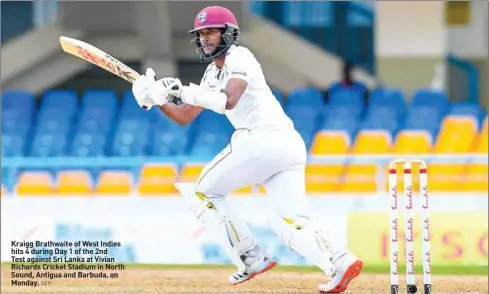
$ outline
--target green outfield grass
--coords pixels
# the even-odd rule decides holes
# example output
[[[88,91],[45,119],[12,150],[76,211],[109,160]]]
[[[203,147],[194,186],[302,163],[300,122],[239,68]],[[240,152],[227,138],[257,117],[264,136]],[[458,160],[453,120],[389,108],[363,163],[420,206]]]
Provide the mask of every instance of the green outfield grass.
[[[488,265],[436,265],[432,267],[432,275],[488,275]],[[229,265],[179,265],[157,264],[125,264],[127,269],[160,269],[183,270],[194,270],[217,269],[228,269],[232,270],[236,267]],[[320,272],[319,268],[312,266],[277,266],[274,270],[280,271],[297,272]],[[367,273],[388,274],[389,272],[389,265],[379,265],[365,264],[363,272]],[[422,266],[416,266],[416,273],[422,273]],[[405,273],[405,266],[400,265],[400,273]],[[2,265],[9,265],[12,263],[2,263]]]

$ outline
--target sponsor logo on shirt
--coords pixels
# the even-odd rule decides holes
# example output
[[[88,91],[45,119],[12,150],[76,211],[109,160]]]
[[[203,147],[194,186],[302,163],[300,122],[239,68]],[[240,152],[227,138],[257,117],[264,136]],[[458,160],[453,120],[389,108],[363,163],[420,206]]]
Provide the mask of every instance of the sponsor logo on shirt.
[[[246,77],[247,75],[247,73],[246,72],[233,70],[231,74],[232,75],[241,75]]]

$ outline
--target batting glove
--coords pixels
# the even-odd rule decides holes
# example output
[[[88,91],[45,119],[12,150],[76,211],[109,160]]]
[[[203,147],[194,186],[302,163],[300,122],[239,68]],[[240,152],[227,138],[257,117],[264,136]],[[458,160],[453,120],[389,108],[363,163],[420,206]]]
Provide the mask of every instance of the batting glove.
[[[132,86],[132,92],[134,96],[136,101],[141,108],[149,110],[154,106],[154,103],[150,97],[149,93],[150,88],[155,82],[155,74],[154,69],[148,68],[145,75],[139,76],[135,81]]]
[[[179,105],[183,104],[183,102],[181,98],[181,94],[183,87],[182,82],[177,78],[168,77],[160,80],[163,85],[169,90],[169,93],[168,100],[173,103],[177,105]]]
[[[164,86],[160,81],[156,81],[150,86],[149,91],[149,97],[154,104],[155,105],[162,106],[168,103],[169,89]]]

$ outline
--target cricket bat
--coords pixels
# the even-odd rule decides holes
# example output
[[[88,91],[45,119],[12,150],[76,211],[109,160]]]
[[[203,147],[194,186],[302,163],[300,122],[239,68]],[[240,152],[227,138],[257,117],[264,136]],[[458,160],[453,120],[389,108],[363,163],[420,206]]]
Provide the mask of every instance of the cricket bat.
[[[94,46],[83,41],[68,37],[61,36],[59,41],[64,52],[71,54],[100,67],[110,72],[131,83],[133,83],[140,75],[140,74],[122,62],[118,60],[109,54]],[[170,95],[168,100],[178,106],[182,105],[183,103],[181,99]],[[147,106],[143,106],[144,110],[148,108]]]
[[[85,42],[72,38],[61,36],[59,41],[64,52],[68,53],[98,66],[132,83],[141,75],[137,72],[112,56],[96,47]]]
[[[131,83],[133,83],[140,75],[140,74],[122,62],[105,52],[94,46],[80,40],[63,36],[61,36],[59,41],[64,52],[71,54],[100,67],[110,72]],[[143,106],[144,110],[148,108],[147,106]]]

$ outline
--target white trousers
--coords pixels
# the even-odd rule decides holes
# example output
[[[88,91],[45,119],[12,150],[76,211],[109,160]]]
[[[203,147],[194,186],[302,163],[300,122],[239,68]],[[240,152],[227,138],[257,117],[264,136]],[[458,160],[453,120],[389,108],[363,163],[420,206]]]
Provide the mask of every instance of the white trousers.
[[[305,187],[305,166],[307,159],[307,151],[303,140],[295,130],[239,129],[234,133],[228,146],[204,168],[195,187],[191,193],[186,193],[193,213],[207,228],[215,228],[216,238],[226,250],[239,270],[245,270],[247,265],[245,256],[257,248],[256,241],[246,222],[228,205],[225,197],[240,188],[250,185],[263,184],[273,204],[271,215],[269,222],[271,227],[291,249],[306,257],[319,266],[328,276],[334,272],[330,257],[343,251],[336,243],[334,237],[322,232],[320,226],[310,219],[307,205]]]
[[[296,215],[307,214],[305,184],[305,166],[307,158],[307,153],[305,144],[299,133],[295,130],[239,129],[234,133],[228,146],[210,162],[204,168],[197,183],[197,191],[207,195],[226,196],[245,186],[263,184],[269,196],[273,202],[278,215]]]

